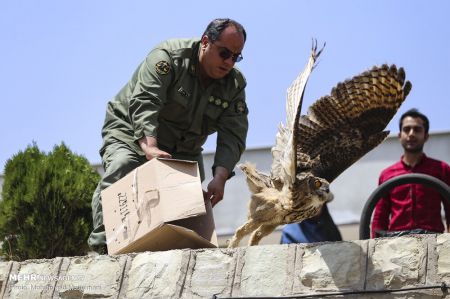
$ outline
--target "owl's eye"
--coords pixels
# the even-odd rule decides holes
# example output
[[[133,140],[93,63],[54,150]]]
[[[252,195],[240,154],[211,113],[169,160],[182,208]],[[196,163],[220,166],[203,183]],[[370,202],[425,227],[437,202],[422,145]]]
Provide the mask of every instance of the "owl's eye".
[[[314,182],[314,186],[317,188],[320,188],[322,186],[322,182],[320,180],[316,179]]]

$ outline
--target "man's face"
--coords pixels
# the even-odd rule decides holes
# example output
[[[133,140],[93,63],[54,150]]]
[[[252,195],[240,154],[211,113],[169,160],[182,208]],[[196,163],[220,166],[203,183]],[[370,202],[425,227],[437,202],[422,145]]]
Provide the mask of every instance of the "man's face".
[[[425,127],[421,118],[416,118],[408,116],[403,119],[401,133],[400,131],[399,136],[400,142],[405,151],[405,152],[416,153],[422,152],[424,144],[428,140],[428,135],[425,131]]]
[[[242,34],[238,32],[234,26],[230,26],[224,29],[217,40],[213,42],[210,41],[207,36],[203,36],[201,42],[200,62],[204,76],[214,79],[220,79],[227,75],[232,69],[238,56],[241,54],[244,46],[244,38]],[[222,58],[227,57],[229,58]]]

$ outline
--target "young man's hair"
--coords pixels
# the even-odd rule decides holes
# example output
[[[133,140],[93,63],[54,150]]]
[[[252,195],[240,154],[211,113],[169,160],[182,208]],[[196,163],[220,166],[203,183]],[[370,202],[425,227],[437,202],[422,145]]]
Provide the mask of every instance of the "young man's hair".
[[[402,114],[402,115],[399,122],[399,126],[400,132],[402,129],[402,125],[403,119],[407,117],[418,118],[422,119],[426,135],[427,133],[428,135],[429,127],[429,122],[428,117],[418,111],[418,109],[414,108],[413,108]]]
[[[210,22],[205,31],[202,35],[206,35],[211,42],[213,42],[217,40],[224,29],[225,29],[229,26],[234,26],[238,32],[242,34],[244,38],[244,43],[246,40],[246,32],[243,26],[239,23],[231,19],[227,18],[218,18]]]

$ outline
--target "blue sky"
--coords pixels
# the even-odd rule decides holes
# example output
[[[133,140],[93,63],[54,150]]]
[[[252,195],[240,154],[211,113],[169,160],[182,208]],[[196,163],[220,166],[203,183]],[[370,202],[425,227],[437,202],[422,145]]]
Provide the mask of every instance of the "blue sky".
[[[306,112],[308,106],[321,96],[328,94],[336,83],[359,73],[376,64],[394,63],[405,68],[407,77],[413,84],[412,92],[388,128],[396,134],[399,113],[413,107],[418,108],[431,118],[431,131],[450,131],[449,111],[450,27],[447,22],[450,5],[448,1],[379,0],[375,1],[306,1],[302,0],[280,1],[245,1],[241,0],[217,1],[117,1],[95,0],[61,1],[7,0],[0,3],[0,99],[1,103],[0,130],[0,174],[8,158],[35,141],[41,150],[50,151],[54,145],[65,142],[71,150],[86,157],[93,163],[101,162],[98,152],[101,145],[100,131],[104,118],[106,104],[128,80],[135,69],[154,45],[167,38],[200,36],[209,21],[217,17],[232,17],[247,27],[248,39],[243,52],[244,60],[238,64],[248,80],[247,97],[250,124],[247,147],[269,146],[273,144],[279,121],[284,121],[284,106],[286,89],[304,66],[309,55],[312,37],[327,44],[307,87],[302,112]],[[205,145],[205,150],[213,150],[215,146],[213,139]]]

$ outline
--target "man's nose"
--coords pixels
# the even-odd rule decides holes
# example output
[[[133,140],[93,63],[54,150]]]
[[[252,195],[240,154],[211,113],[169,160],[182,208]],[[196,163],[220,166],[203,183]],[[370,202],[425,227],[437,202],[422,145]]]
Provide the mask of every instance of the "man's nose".
[[[230,66],[233,66],[235,62],[234,63],[233,56],[228,57],[230,58],[224,59],[224,61],[225,63]]]

